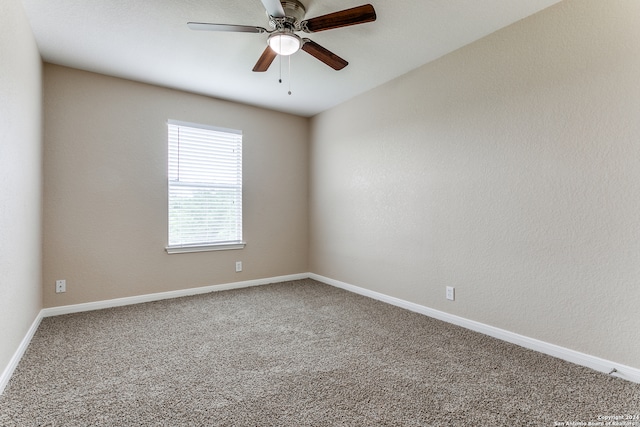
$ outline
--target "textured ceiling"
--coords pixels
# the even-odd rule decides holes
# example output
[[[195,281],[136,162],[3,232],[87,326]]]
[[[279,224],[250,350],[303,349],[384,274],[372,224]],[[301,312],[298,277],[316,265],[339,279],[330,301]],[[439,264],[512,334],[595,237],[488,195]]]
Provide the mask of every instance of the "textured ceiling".
[[[290,60],[277,58],[266,73],[255,73],[251,71],[266,45],[267,34],[192,31],[187,28],[187,21],[248,25],[268,27],[267,17],[261,0],[22,0],[43,58],[47,62],[192,92],[305,116],[312,116],[553,4],[560,0],[402,0],[392,1],[370,0],[377,12],[377,22],[369,23],[305,35],[348,61],[349,65],[341,71],[335,71],[303,51],[294,54]],[[300,0],[306,5],[308,18],[364,4],[368,0]],[[281,72],[284,83],[277,83]],[[293,94],[288,95],[289,85]]]

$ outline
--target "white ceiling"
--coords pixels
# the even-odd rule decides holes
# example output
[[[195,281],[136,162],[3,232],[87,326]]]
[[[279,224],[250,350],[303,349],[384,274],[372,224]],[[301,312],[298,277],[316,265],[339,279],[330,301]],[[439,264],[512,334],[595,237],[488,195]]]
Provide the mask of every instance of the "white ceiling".
[[[278,83],[280,66],[278,57],[265,74],[250,71],[266,46],[267,34],[192,31],[187,28],[187,21],[248,25],[268,28],[267,16],[261,0],[22,0],[44,61],[76,68],[235,101],[305,116],[312,116],[553,4],[560,0],[370,0],[377,12],[376,22],[305,35],[346,60],[350,63],[342,71],[335,71],[302,50],[291,57],[291,78],[288,71],[289,64],[286,58],[282,61],[283,84]],[[300,0],[306,5],[308,18],[364,4],[368,0]],[[293,95],[287,95],[290,82]]]

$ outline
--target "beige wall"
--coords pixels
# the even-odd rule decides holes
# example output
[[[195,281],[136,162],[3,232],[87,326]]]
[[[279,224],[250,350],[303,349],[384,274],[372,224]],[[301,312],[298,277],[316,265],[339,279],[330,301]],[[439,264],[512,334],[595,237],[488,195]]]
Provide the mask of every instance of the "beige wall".
[[[567,0],[322,114],[311,120],[310,269],[315,273],[582,352],[640,368],[640,46],[640,1]],[[446,285],[456,287],[456,302],[445,301]]]
[[[308,119],[62,67],[44,64],[45,102],[44,220],[43,271],[44,306],[49,307],[292,274],[308,271]],[[248,246],[243,250],[167,255],[164,249],[167,243],[167,185],[166,181],[167,145],[167,118],[243,130],[244,236]],[[55,279],[67,279],[67,292],[59,295],[54,292]],[[235,261],[243,261],[244,272],[235,274]]]
[[[42,163],[41,62],[33,36],[19,0],[1,0],[0,5],[0,373],[4,370],[39,312],[42,303],[41,282]]]

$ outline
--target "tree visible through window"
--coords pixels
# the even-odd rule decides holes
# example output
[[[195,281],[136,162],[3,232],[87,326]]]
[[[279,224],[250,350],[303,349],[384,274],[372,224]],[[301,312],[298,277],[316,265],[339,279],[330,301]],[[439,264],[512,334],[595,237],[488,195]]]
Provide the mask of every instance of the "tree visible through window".
[[[181,252],[195,250],[236,249],[244,246],[242,239],[242,135],[241,131],[213,127],[170,120],[168,124],[168,218],[168,252]]]

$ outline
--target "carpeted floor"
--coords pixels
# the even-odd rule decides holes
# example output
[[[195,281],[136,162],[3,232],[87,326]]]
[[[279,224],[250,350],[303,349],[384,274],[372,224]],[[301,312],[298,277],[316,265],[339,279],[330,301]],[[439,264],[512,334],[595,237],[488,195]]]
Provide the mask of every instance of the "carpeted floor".
[[[629,417],[627,425],[640,424],[640,385],[618,379],[408,311],[309,280],[303,280],[49,318],[44,319],[0,400],[0,425],[5,426],[503,426],[543,426],[605,424],[605,417]]]

